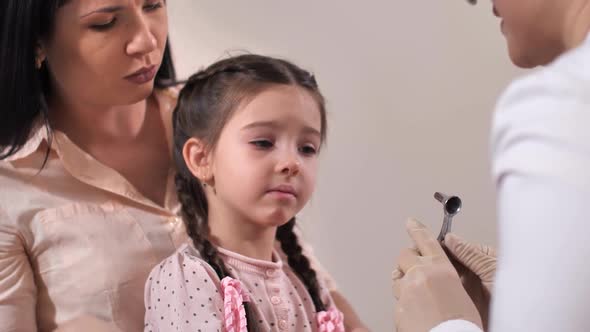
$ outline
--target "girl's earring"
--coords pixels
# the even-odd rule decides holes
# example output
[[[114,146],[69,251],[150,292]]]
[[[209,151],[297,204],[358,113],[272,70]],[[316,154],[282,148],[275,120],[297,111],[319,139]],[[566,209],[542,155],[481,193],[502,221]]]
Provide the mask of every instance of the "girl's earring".
[[[203,183],[202,185],[205,190],[206,188],[210,187],[214,195],[216,194],[216,190],[214,186],[208,185],[207,183]]]
[[[214,184],[214,177],[212,176],[210,176],[207,180],[203,181],[203,185],[206,189],[208,187],[212,189],[213,194],[216,194],[216,190]]]

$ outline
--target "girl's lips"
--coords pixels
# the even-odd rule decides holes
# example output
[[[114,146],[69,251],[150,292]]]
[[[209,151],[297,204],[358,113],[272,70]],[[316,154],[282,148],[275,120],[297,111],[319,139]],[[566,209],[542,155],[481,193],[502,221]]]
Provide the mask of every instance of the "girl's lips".
[[[292,197],[296,198],[297,197],[297,193],[293,186],[289,185],[279,185],[269,190],[268,193],[275,194],[273,195],[277,195],[280,197]]]

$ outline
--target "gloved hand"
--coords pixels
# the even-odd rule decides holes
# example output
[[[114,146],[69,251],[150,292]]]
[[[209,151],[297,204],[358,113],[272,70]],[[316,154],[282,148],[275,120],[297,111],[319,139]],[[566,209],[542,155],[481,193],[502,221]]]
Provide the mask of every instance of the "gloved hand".
[[[415,243],[417,249],[405,249],[398,258],[398,268],[393,274],[393,286],[395,295],[398,300],[395,309],[395,320],[397,331],[402,332],[427,332],[441,323],[449,320],[458,319],[469,321],[481,327],[482,323],[476,307],[463,287],[460,277],[435,236],[422,224],[414,220],[409,220],[406,225],[408,233]]]
[[[444,243],[448,253],[450,253],[453,262],[459,273],[464,287],[479,311],[483,326],[487,328],[490,308],[491,293],[493,286],[497,263],[496,253],[494,249],[488,246],[472,244],[454,234],[447,234]]]

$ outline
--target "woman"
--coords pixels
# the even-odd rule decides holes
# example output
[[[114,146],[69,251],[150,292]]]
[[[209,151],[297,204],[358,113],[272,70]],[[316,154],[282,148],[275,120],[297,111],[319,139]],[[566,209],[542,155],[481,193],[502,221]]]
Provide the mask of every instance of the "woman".
[[[499,101],[492,131],[493,174],[497,188],[501,254],[499,258],[490,327],[490,331],[590,331],[587,309],[590,304],[590,265],[584,261],[590,254],[587,237],[590,212],[587,207],[590,197],[590,108],[590,0],[496,0],[494,12],[502,19],[502,31],[506,37],[511,59],[519,67],[546,66],[542,70],[515,82]],[[396,309],[396,323],[400,331],[478,331],[485,325],[479,312],[486,314],[484,301],[471,302],[469,298],[480,299],[471,289],[462,287],[459,276],[429,230],[419,223],[409,222],[408,229],[419,250],[405,250],[398,259],[399,270],[394,273],[394,287],[398,301]],[[489,291],[495,269],[494,255],[466,244],[452,235],[445,240],[449,251],[486,284],[480,284],[479,290]]]
[[[175,195],[171,157],[171,112],[176,102],[175,89],[164,88],[175,81],[174,69],[167,41],[168,29],[166,1],[144,0],[3,0],[0,4],[0,93],[3,103],[0,113],[0,212],[0,319],[3,331],[85,330],[92,324],[98,330],[140,331],[143,327],[143,293],[145,280],[152,267],[175,250],[187,238],[183,225],[177,215],[179,206]],[[362,328],[362,323],[331,282],[332,292],[338,306],[346,315],[348,329]],[[320,275],[329,282],[331,278],[325,272]]]

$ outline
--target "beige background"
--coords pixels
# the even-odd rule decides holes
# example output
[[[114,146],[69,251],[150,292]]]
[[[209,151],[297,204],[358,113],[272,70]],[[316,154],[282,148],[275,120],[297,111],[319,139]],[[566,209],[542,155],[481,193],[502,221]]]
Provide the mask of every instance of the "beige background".
[[[461,195],[465,208],[456,219],[455,230],[470,239],[495,244],[494,193],[489,174],[488,134],[494,102],[506,84],[518,73],[508,61],[503,38],[487,0],[476,7],[468,6],[463,0],[323,1],[223,1],[171,0],[169,4],[171,36],[179,73],[183,77],[229,53],[243,50],[284,57],[314,72],[328,101],[329,113],[329,143],[322,157],[322,168],[317,193],[304,214],[306,234],[315,247],[318,255],[367,324],[375,331],[393,331],[390,273],[399,250],[409,244],[402,224],[407,216],[415,216],[434,228],[440,229],[442,208],[431,196],[436,190]]]

